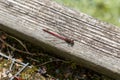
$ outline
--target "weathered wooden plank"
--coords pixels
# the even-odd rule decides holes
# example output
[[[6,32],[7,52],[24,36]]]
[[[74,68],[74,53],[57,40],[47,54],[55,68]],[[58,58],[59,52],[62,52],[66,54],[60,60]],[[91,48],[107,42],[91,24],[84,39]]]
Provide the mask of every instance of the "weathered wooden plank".
[[[75,61],[79,63],[77,64],[82,64],[87,67],[116,79],[120,79],[120,40],[119,42],[120,36],[120,28],[119,28],[115,26],[95,19],[83,13],[67,8],[56,3],[50,0],[0,0],[0,25],[1,23],[0,29],[4,30],[12,34],[36,44],[48,51],[55,54],[66,58],[70,58]],[[60,39],[42,30],[48,28],[50,32],[51,31],[59,34],[68,38],[70,38],[74,40],[74,44],[75,45],[71,46],[63,40]]]

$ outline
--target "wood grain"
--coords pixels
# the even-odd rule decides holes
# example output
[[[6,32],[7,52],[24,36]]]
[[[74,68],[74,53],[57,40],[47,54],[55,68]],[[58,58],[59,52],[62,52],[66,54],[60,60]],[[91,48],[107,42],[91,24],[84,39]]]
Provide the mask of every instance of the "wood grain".
[[[79,64],[89,68],[106,75],[116,79],[120,79],[120,28],[108,23],[100,21],[96,19],[81,12],[76,11],[63,6],[58,4],[53,1],[49,0],[0,0],[0,25],[1,23],[0,29],[1,29],[21,38],[31,42],[39,46],[44,49],[50,53],[53,53],[61,57],[62,57],[76,61]],[[64,41],[50,34],[43,31],[43,29],[48,29],[53,32],[61,35],[67,38],[74,40],[74,44],[75,45],[71,46]]]

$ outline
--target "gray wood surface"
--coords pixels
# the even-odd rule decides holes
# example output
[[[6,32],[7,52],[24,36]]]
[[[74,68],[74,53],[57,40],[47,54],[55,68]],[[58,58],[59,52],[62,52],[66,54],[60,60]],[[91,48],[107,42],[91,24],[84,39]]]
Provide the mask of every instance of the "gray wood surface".
[[[117,27],[113,25],[97,20],[96,19],[81,12],[76,11],[65,7],[58,4],[50,0],[0,0],[0,25],[1,23],[0,29],[1,29],[26,40],[38,45],[50,53],[53,53],[61,57],[62,57],[76,61],[79,64],[89,68],[106,75],[116,79],[120,79],[120,28]],[[74,44],[75,45],[71,46],[63,40],[60,39],[48,33],[43,31],[43,29],[48,29],[53,32],[74,40]]]

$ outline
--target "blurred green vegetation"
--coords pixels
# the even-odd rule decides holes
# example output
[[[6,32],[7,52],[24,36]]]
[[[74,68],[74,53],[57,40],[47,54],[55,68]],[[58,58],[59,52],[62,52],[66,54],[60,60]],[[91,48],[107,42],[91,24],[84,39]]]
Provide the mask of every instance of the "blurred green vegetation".
[[[66,6],[70,7],[85,13],[99,19],[100,20],[105,21],[112,24],[119,26],[120,26],[120,7],[119,3],[120,5],[120,0],[113,0],[115,1],[111,0],[54,0],[60,3],[65,5]]]

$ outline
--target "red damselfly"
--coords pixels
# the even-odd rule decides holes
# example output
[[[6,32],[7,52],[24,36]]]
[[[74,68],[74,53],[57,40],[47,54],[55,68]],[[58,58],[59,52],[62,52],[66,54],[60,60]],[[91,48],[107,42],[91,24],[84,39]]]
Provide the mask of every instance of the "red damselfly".
[[[72,39],[70,39],[57,33],[50,31],[46,29],[44,29],[42,30],[58,38],[63,40],[72,46],[74,45],[74,40]]]

